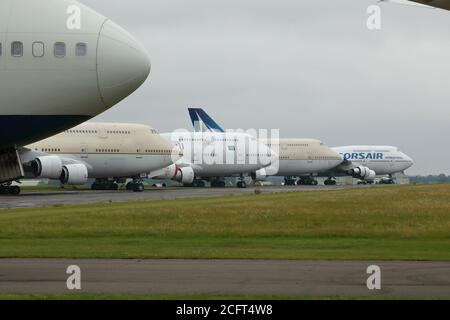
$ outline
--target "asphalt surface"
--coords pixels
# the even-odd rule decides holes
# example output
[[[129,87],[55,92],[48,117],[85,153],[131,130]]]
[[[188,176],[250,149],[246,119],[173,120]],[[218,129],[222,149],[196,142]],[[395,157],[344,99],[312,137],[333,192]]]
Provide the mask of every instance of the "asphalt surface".
[[[238,195],[255,194],[255,187],[245,189],[231,188],[166,188],[146,190],[144,193],[137,193],[129,191],[69,191],[25,193],[18,196],[0,196],[0,209],[29,208],[62,205],[86,204],[118,202],[139,201],[171,200],[187,198]],[[317,186],[313,187],[304,186],[298,187],[271,186],[258,188],[264,193],[301,192],[333,190],[348,188],[354,188],[353,186],[347,187],[342,186],[334,187]]]
[[[332,296],[381,296],[413,298],[450,298],[450,263],[438,262],[400,262],[338,261],[257,261],[235,260],[79,260],[28,259],[0,259],[0,293],[47,294],[61,294],[73,292],[67,289],[67,266],[76,265],[81,268],[81,292],[86,293],[182,294],[268,295]],[[371,265],[378,265],[381,269],[381,290],[369,290],[366,284],[368,276],[367,267]]]

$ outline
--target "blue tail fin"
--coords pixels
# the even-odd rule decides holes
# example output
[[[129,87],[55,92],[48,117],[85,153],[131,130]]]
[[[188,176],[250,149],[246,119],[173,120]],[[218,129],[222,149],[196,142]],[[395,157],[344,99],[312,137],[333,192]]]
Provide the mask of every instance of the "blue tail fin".
[[[225,130],[216,123],[203,109],[199,108],[188,108],[188,109],[192,123],[196,132],[201,131],[202,127],[201,126],[202,122],[210,132],[225,132]]]

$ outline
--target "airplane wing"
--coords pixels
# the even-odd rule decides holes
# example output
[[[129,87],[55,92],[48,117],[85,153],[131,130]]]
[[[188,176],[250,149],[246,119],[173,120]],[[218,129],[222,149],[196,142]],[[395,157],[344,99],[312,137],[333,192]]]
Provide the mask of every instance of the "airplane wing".
[[[410,0],[413,2],[429,6],[437,8],[445,9],[446,10],[450,10],[450,0]]]

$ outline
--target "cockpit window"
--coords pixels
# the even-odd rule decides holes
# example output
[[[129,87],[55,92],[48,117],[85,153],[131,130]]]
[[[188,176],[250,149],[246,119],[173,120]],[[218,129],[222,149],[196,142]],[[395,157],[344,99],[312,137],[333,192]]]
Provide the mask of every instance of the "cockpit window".
[[[87,44],[85,43],[77,43],[76,48],[76,56],[86,56],[87,54]]]
[[[23,43],[18,41],[14,41],[16,42],[12,42],[11,47],[11,53],[13,57],[22,57],[23,55]]]
[[[61,42],[56,42],[54,46],[54,53],[55,57],[60,58],[62,58],[66,56],[66,47],[65,43]]]

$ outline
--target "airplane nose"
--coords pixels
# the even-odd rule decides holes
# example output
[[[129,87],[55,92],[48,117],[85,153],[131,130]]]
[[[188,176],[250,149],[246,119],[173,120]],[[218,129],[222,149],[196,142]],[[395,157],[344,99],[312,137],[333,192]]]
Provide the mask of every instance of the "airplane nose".
[[[404,153],[404,157],[406,160],[408,165],[406,169],[408,169],[414,165],[414,160],[410,157],[405,154]]]
[[[104,102],[107,108],[111,107],[128,96],[143,84],[150,72],[151,67],[149,57],[144,47],[127,32],[112,21],[108,20],[104,24],[101,30],[99,37],[97,56],[97,67],[99,91]]]

